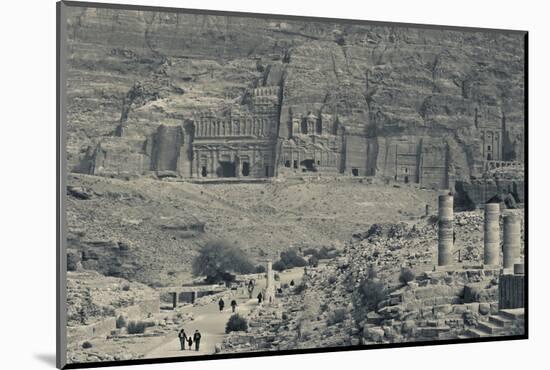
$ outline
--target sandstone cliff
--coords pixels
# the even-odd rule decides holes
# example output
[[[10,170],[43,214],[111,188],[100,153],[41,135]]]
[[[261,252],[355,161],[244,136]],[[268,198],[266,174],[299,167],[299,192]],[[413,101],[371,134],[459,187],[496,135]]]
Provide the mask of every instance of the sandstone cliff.
[[[83,8],[69,8],[68,151],[70,170],[90,173],[98,159],[105,161],[104,172],[129,173],[156,171],[180,171],[176,160],[191,155],[187,147],[183,154],[169,148],[182,144],[178,129],[157,128],[162,125],[186,126],[197,111],[212,111],[221,116],[254,110],[250,90],[262,86],[280,86],[277,136],[283,141],[288,140],[293,118],[314,117],[328,134],[346,138],[342,154],[348,161],[339,168],[343,172],[382,176],[437,187],[452,186],[455,180],[467,180],[480,172],[486,160],[523,160],[524,105],[523,37],[520,33],[437,30],[373,25],[312,22],[289,20]],[[283,157],[278,152],[275,165],[283,167]],[[488,133],[496,136],[496,144],[488,144]],[[182,130],[184,143],[188,132]],[[123,141],[112,138],[126,136]]]

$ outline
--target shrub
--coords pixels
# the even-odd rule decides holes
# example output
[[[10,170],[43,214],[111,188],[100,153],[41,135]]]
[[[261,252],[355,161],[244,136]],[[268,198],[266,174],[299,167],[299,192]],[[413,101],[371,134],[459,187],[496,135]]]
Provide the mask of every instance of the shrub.
[[[386,298],[386,290],[383,283],[381,281],[374,279],[368,279],[363,281],[360,285],[360,293],[361,293],[364,305],[370,310],[372,310],[376,308],[379,302]]]
[[[229,319],[226,325],[225,332],[229,333],[233,331],[245,331],[248,329],[248,325],[246,319],[242,317],[238,314],[233,314]]]
[[[337,281],[337,280],[336,276],[332,275],[330,277],[329,275],[327,282],[328,280],[328,283],[332,285],[333,284]]]
[[[152,325],[154,324],[141,321],[132,321],[128,322],[127,327],[128,334],[143,334],[145,331],[147,327],[154,326]]]
[[[307,248],[303,250],[303,255],[307,255],[316,256],[318,252],[317,249],[313,248]]]
[[[128,284],[126,284],[122,286],[122,290],[125,291],[129,291],[130,289],[130,285]]]
[[[116,323],[116,328],[119,329],[120,329],[127,326],[127,322],[125,318],[121,315],[117,318]]]
[[[82,348],[87,349],[92,348],[93,346],[89,341],[85,341],[84,343],[83,341]]]
[[[287,267],[284,262],[283,263],[281,260],[277,261],[272,265],[273,269],[280,272],[281,272],[288,268]]]
[[[276,273],[274,275],[274,280],[276,281],[280,281],[280,275]]]
[[[273,269],[274,269],[280,272],[287,269],[295,267],[303,267],[308,265],[308,263],[303,257],[299,256],[295,250],[289,250],[287,251],[281,252],[280,256],[280,260],[276,261],[273,265]]]
[[[317,267],[319,262],[319,259],[315,256],[311,256],[308,261],[309,266],[313,267]]]
[[[291,249],[287,251],[281,252],[280,256],[280,260],[288,267],[286,268],[298,267],[302,267],[307,266],[307,261],[302,257],[298,255],[296,251]]]
[[[403,284],[405,284],[409,282],[414,280],[416,277],[414,271],[413,271],[409,268],[403,268],[400,273],[399,277],[399,281]]]
[[[198,256],[193,260],[192,267],[193,275],[198,276],[204,275],[208,278],[206,280],[211,283],[224,281],[226,282],[234,280],[234,275],[229,272],[247,274],[255,271],[254,265],[249,261],[244,252],[234,245],[221,240],[207,242],[201,249]]]
[[[366,236],[367,238],[374,237],[378,237],[382,235],[383,233],[383,228],[381,225],[377,224],[372,224],[368,231],[367,232]]]
[[[373,279],[377,278],[377,273],[373,266],[371,264],[367,269],[367,279]]]
[[[256,266],[255,271],[257,273],[265,273],[266,271],[266,270],[265,266],[261,265],[257,265],[259,266]]]
[[[304,283],[303,282],[301,283],[300,284],[295,286],[294,291],[295,294],[301,294],[306,288]]]
[[[343,308],[339,308],[331,312],[327,320],[327,325],[331,326],[338,323],[342,322],[346,319],[347,315],[347,310]]]
[[[68,253],[67,254],[67,271],[76,271],[77,269],[77,265],[79,261],[79,256],[75,253],[70,252]]]
[[[283,312],[282,315],[282,320],[287,320],[288,318],[288,314],[285,312]]]

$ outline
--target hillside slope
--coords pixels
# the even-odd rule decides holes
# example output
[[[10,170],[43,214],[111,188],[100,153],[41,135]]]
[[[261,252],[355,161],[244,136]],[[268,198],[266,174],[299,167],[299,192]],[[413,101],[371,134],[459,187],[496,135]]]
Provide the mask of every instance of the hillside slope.
[[[292,247],[334,245],[339,247],[355,233],[366,231],[372,223],[405,221],[424,214],[426,203],[435,209],[436,192],[412,187],[399,188],[366,183],[352,178],[322,178],[282,180],[259,184],[194,184],[183,182],[169,182],[143,178],[128,181],[76,174],[69,177],[68,225],[69,229],[69,252],[82,255],[84,267],[97,270],[105,274],[123,277],[147,283],[181,283],[182,279],[189,279],[191,261],[200,246],[211,238],[221,238],[236,244],[248,252],[253,259],[276,258],[280,251]]]

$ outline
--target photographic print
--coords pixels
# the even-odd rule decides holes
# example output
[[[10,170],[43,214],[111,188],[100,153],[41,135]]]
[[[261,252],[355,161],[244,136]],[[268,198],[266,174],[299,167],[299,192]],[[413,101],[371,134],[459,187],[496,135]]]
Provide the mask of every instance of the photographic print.
[[[327,351],[526,338],[527,212],[526,32],[164,8],[62,2],[58,4],[59,198],[58,366],[75,367]]]

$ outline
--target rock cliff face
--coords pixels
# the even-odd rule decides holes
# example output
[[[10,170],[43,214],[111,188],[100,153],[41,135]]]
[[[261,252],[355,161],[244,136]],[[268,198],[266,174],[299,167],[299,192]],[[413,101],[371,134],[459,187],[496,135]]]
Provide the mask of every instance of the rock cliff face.
[[[153,171],[161,174],[188,177],[274,176],[280,173],[321,171],[384,177],[439,188],[451,187],[456,180],[469,182],[470,176],[479,174],[487,161],[523,161],[524,103],[523,37],[520,33],[437,30],[360,24],[325,23],[304,21],[70,7],[69,11],[68,152],[70,170],[95,174],[141,174]],[[208,122],[201,140],[197,135],[201,122]]]

